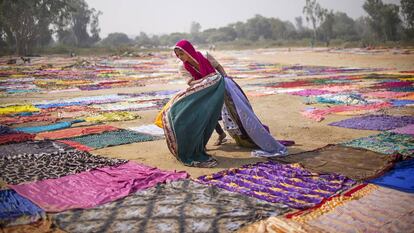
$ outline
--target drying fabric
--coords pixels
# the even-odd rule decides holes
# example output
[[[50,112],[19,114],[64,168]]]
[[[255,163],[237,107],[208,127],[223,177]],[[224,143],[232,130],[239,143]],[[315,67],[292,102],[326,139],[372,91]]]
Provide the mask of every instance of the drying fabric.
[[[6,134],[0,135],[0,145],[3,144],[14,142],[21,142],[31,140],[35,138],[35,134],[21,133],[12,133],[10,134]]]
[[[329,232],[385,232],[390,233],[394,232],[398,233],[403,232],[412,232],[414,221],[414,206],[407,203],[413,203],[414,199],[414,195],[381,187],[369,194],[363,197],[358,200],[354,200],[337,207],[332,211],[312,220],[306,222],[307,224],[324,229]]]
[[[389,103],[385,102],[386,103],[376,103],[367,105],[347,106],[335,106],[330,108],[322,109],[314,109],[308,110],[301,112],[305,117],[318,121],[322,121],[326,115],[328,115],[334,113],[338,114],[339,113],[348,112],[353,111],[354,114],[366,112],[370,112],[377,111],[381,109],[387,108],[393,106]]]
[[[134,113],[128,112],[109,112],[107,113],[103,113],[85,118],[85,121],[88,122],[98,123],[116,121],[124,121],[133,120],[138,118],[138,119],[142,118],[140,116]]]
[[[163,128],[161,128],[154,124],[149,124],[151,125],[144,125],[136,127],[130,127],[129,129],[136,132],[145,134],[149,134],[155,136],[163,137],[164,136],[164,132]]]
[[[308,97],[306,101],[308,104],[313,103],[335,104],[356,105],[360,105],[367,104],[368,102],[360,96],[355,94],[324,94],[326,95],[321,95],[310,97]]]
[[[104,104],[96,105],[91,106],[98,109],[99,109],[102,111],[134,111],[148,109],[148,108],[157,107],[157,105],[156,104],[151,102],[149,103],[141,103],[125,102],[121,102],[119,103]]]
[[[268,162],[242,166],[241,168],[226,170],[210,175],[201,176],[197,179],[202,183],[209,184],[235,192],[237,192],[271,202],[285,204],[293,208],[301,209],[308,208],[320,203],[324,199],[349,188],[357,182],[341,175],[331,174],[322,174],[312,173],[304,169],[299,164],[282,164],[271,161]]]
[[[378,185],[387,187],[395,189],[406,192],[414,193],[414,159],[407,160],[397,163],[395,167],[390,171],[380,177],[370,181],[371,182]]]
[[[63,143],[47,140],[45,141],[29,141],[17,143],[12,144],[0,145],[0,159],[4,156],[12,156],[22,154],[32,154],[51,153],[59,151],[63,151],[66,149],[70,148],[70,147]]]
[[[270,218],[263,220],[247,226],[237,231],[237,233],[294,233],[323,233],[327,232],[322,229],[305,224],[301,224],[294,221],[279,217],[270,217]]]
[[[89,135],[71,138],[67,140],[77,142],[88,147],[96,149],[119,145],[127,144],[131,143],[140,142],[151,141],[157,139],[156,137],[150,135],[138,133],[133,131],[121,129],[116,131],[110,131],[99,134]]]
[[[397,92],[414,92],[414,86],[407,86],[403,87],[397,87],[387,89],[390,91]]]
[[[50,112],[45,114],[40,114],[28,116],[20,116],[6,117],[0,118],[0,124],[8,125],[25,123],[30,122],[47,122],[52,123],[57,121],[58,119],[57,117],[51,116]]]
[[[187,179],[177,181],[140,191],[121,200],[90,209],[69,211],[52,215],[57,226],[67,231],[75,233],[98,232],[210,232],[231,232],[246,224],[251,223],[262,218],[283,214],[289,209],[284,205],[268,203],[254,198],[248,197],[211,186],[206,186]]]
[[[413,135],[414,137],[414,124],[410,124],[412,125],[408,125],[400,128],[398,128],[390,131],[398,134],[402,134]]]
[[[15,131],[11,128],[6,126],[0,125],[0,136],[6,134],[15,133]]]
[[[41,110],[32,105],[16,105],[14,106],[0,107],[0,115],[4,115],[13,114],[24,112],[37,112]]]
[[[414,106],[414,100],[391,100],[392,105],[396,107],[412,106]]]
[[[51,220],[48,218],[44,219],[31,224],[14,226],[2,228],[0,228],[0,233],[67,233],[64,231],[59,229],[55,226],[53,225]]]
[[[60,122],[55,124],[49,125],[40,126],[24,127],[15,128],[16,132],[17,131],[28,133],[38,133],[42,132],[49,131],[57,130],[71,127],[72,124],[78,123],[84,121],[82,120],[76,120],[74,121]]]
[[[343,143],[342,145],[351,147],[368,149],[379,153],[386,154],[392,154],[399,153],[406,156],[412,156],[414,152],[414,137],[410,135],[398,134],[390,132],[384,132],[377,135],[373,135],[368,137],[360,138]]]
[[[375,91],[377,92],[373,92],[363,93],[364,98],[365,97],[376,98],[384,98],[389,99],[401,97],[404,97],[408,95],[408,93],[400,92],[382,91]]]
[[[36,135],[37,138],[42,139],[58,139],[74,137],[86,135],[97,134],[103,133],[103,132],[119,130],[119,128],[113,126],[105,125],[95,125],[97,126],[93,126],[79,127],[66,129],[50,132],[43,132]]]
[[[310,96],[326,94],[330,93],[329,91],[316,89],[307,89],[303,90],[289,93],[293,95],[306,96]]]
[[[90,171],[72,175],[64,176],[57,179],[50,179],[19,185],[10,185],[14,190],[23,196],[29,199],[48,212],[58,212],[71,209],[82,208],[89,208],[119,199],[139,190],[152,187],[159,183],[172,181],[188,177],[188,174],[184,172],[173,172],[165,171],[132,162],[113,167],[98,168]]]
[[[311,171],[323,174],[326,173],[337,173],[356,180],[365,180],[377,177],[393,167],[395,163],[400,158],[397,156],[391,156],[377,153],[369,150],[346,147],[338,145],[327,145],[327,146],[311,151],[304,152],[287,156],[277,160],[289,163],[299,163]]]
[[[65,144],[77,149],[77,150],[84,151],[88,152],[93,150],[95,148],[93,148],[83,145],[80,143],[74,141],[66,140],[57,140],[57,141]]]
[[[13,225],[13,222],[25,223],[25,224],[36,221],[40,219],[45,215],[44,211],[27,199],[23,197],[17,193],[13,190],[0,190],[0,226]]]
[[[96,168],[107,166],[114,166],[128,162],[126,160],[118,159],[113,159],[92,155],[88,153],[75,150],[68,150],[66,151],[59,151],[51,153],[13,155],[0,157],[0,166],[2,170],[0,177],[8,183],[11,184],[17,184],[25,182],[55,178],[90,170]]]
[[[331,123],[328,125],[347,128],[367,130],[379,130],[381,131],[393,129],[405,126],[410,124],[414,124],[414,116],[402,116],[380,115],[369,115],[365,116],[347,119],[340,121]]]

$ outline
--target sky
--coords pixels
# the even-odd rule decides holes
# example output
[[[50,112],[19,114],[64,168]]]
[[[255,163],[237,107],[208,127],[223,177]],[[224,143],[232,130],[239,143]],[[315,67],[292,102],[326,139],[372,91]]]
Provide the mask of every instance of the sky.
[[[174,32],[189,32],[191,23],[196,22],[200,23],[202,31],[209,28],[216,28],[240,21],[244,22],[248,19],[253,17],[257,14],[267,17],[272,17],[290,21],[294,23],[294,18],[298,16],[302,16],[302,10],[306,0],[198,0],[90,0],[86,0],[90,8],[95,8],[103,13],[100,17],[101,38],[113,32],[122,32],[132,37],[139,35],[140,32],[144,32],[150,35],[155,35],[168,34]],[[365,0],[318,0],[318,3],[324,8],[345,12],[349,16],[355,19],[366,14],[362,7]],[[390,3],[399,4],[400,0],[383,0],[383,2]]]

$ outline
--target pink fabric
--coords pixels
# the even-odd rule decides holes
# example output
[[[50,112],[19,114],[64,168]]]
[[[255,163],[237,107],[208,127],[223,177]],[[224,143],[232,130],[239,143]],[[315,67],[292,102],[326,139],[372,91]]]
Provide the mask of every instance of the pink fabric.
[[[117,167],[110,167],[100,168],[78,174],[65,176],[57,179],[49,179],[31,183],[18,185],[11,185],[9,186],[21,195],[29,199],[47,212],[57,212],[79,208],[90,208],[119,199],[139,190],[152,187],[162,182],[172,181],[189,177],[186,172],[176,172],[162,171],[158,169],[135,163],[131,161]]]
[[[179,48],[185,52],[197,62],[199,66],[199,71],[198,71],[188,62],[184,62],[184,66],[186,70],[190,72],[190,73],[194,79],[195,80],[201,79],[206,76],[210,74],[215,73],[215,69],[214,68],[206,58],[198,51],[196,51],[192,44],[188,41],[186,40],[182,40],[178,42],[177,43],[175,47],[175,48]]]
[[[407,96],[410,93],[405,92],[401,92],[383,91],[376,91],[378,92],[374,92],[364,93],[363,95],[364,97],[379,98],[395,98]]]
[[[304,90],[298,91],[289,93],[289,94],[302,96],[306,96],[319,95],[332,93],[326,90],[312,89],[306,89]]]
[[[304,111],[301,113],[306,117],[317,121],[321,121],[325,118],[323,117],[332,113],[337,113],[355,111],[353,112],[360,111],[375,111],[392,106],[390,103],[386,102],[384,103],[377,103],[369,105],[343,106],[343,105],[331,107],[332,108],[322,109],[315,109]]]
[[[414,124],[410,124],[412,125],[408,125],[404,127],[398,128],[390,131],[392,132],[400,134],[406,134],[413,135],[414,137]]]

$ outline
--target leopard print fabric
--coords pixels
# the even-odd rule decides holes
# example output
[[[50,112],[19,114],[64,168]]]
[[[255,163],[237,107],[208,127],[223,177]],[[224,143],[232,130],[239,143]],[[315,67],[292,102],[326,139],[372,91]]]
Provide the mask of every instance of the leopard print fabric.
[[[94,155],[89,153],[76,150],[67,150],[65,151],[56,151],[52,153],[26,154],[0,156],[0,168],[1,172],[0,177],[9,184],[20,184],[26,182],[35,181],[53,178],[58,178],[67,175],[74,174],[105,166],[116,166],[127,162],[127,160],[117,159],[112,159]]]

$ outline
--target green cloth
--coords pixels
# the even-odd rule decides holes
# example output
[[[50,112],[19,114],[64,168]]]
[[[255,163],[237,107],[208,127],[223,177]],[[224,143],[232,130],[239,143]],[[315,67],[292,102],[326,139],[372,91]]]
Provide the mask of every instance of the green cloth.
[[[219,118],[223,104],[225,87],[223,78],[218,75],[214,79],[215,81],[199,90],[182,98],[178,98],[176,102],[173,102],[171,106],[166,112],[169,124],[165,126],[173,133],[169,136],[175,137],[176,147],[176,151],[171,151],[181,162],[187,165],[194,165],[194,162],[205,162],[210,158],[205,151],[205,147],[210,137],[214,130]],[[190,88],[186,91],[194,91],[194,88]],[[167,143],[170,143],[167,137]]]

